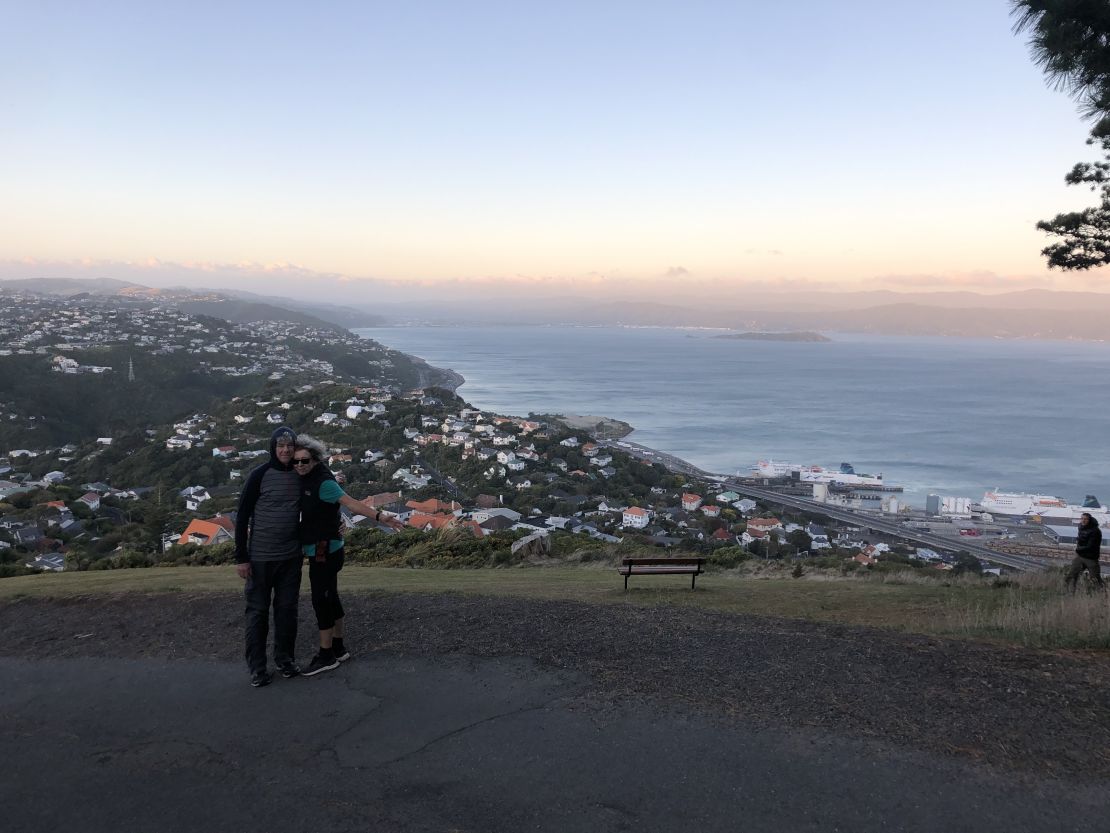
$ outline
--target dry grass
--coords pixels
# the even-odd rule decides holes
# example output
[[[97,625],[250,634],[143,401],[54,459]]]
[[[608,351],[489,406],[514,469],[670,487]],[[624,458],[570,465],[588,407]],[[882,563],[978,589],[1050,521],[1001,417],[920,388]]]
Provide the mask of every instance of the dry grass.
[[[1090,590],[1083,582],[1075,595],[1065,593],[1061,572],[1054,570],[1045,573],[1025,575],[999,586],[993,598],[972,598],[961,606],[951,606],[947,620],[952,633],[980,638],[987,638],[1039,648],[1110,648],[1110,593]]]

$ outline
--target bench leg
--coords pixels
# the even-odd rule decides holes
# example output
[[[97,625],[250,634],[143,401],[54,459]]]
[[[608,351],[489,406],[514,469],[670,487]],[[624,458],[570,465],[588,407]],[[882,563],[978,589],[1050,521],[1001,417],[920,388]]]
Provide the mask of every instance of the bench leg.
[[[625,593],[627,590],[628,580],[629,576],[627,573],[624,577],[624,587]]]
[[[692,573],[691,576],[691,589],[693,590],[695,589],[696,573]]]

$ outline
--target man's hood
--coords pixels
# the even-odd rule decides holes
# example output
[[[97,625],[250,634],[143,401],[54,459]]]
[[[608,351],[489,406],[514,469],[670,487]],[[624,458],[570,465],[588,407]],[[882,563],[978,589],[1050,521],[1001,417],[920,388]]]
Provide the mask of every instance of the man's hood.
[[[295,442],[297,437],[296,433],[292,428],[283,425],[279,427],[272,433],[270,441],[270,459],[271,463],[284,469],[289,469],[291,466],[281,464],[276,455],[276,449],[279,438],[287,437],[290,441]]]

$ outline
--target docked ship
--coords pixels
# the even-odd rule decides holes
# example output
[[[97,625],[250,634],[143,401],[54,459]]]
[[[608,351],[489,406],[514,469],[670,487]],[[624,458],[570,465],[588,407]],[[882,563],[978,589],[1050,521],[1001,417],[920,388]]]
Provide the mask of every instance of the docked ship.
[[[754,476],[772,479],[781,478],[794,480],[805,483],[820,483],[880,491],[902,491],[903,487],[885,483],[882,473],[874,474],[856,473],[853,466],[848,463],[841,463],[838,470],[830,469],[816,465],[804,465],[766,460],[757,463],[752,469]]]
[[[1102,505],[1094,495],[1087,495],[1082,505],[1070,504],[1058,496],[1003,492],[996,489],[985,493],[979,504],[980,510],[994,516],[1037,519],[1050,524],[1070,524],[1077,523],[1081,514],[1089,513],[1100,526],[1110,523],[1110,509]]]

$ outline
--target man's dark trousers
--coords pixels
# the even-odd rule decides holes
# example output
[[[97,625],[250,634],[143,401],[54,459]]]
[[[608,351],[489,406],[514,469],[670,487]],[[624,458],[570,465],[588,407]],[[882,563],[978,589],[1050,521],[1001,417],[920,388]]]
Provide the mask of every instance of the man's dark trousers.
[[[298,603],[302,572],[302,558],[298,557],[273,561],[250,561],[251,573],[245,585],[246,611],[246,660],[252,673],[266,670],[266,645],[272,596],[274,623],[274,660],[279,667],[294,660],[298,617]]]

